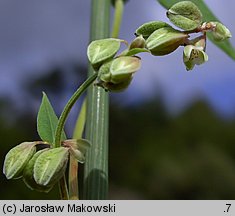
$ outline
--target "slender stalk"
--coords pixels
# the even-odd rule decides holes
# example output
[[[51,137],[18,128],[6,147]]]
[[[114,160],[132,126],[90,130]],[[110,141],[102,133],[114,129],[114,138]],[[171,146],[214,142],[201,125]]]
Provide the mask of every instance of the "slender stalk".
[[[93,82],[97,77],[97,74],[95,73],[86,80],[77,90],[72,96],[65,106],[63,111],[59,119],[55,134],[55,141],[54,146],[56,147],[60,147],[61,143],[61,135],[67,118],[69,113],[73,106],[80,96]],[[61,197],[61,199],[69,199],[68,191],[66,181],[66,179],[64,175],[59,182],[59,186]]]
[[[76,159],[72,156],[70,156],[69,173],[69,178],[68,182],[69,188],[69,192],[70,200],[78,200],[79,198],[78,178],[78,163]],[[82,134],[84,130],[85,123],[86,117],[86,99],[85,99],[81,107],[81,108],[75,127],[73,135],[73,139],[78,139],[82,138]]]
[[[124,4],[123,0],[116,0],[115,3],[115,10],[113,23],[113,27],[112,34],[111,34],[113,38],[117,38],[119,34],[121,24],[122,20],[124,5]]]
[[[92,146],[88,151],[86,157],[86,161],[84,169],[83,194],[83,199],[107,199],[108,189],[108,111],[108,93],[99,87],[90,87],[88,91],[87,102],[87,113],[86,134],[86,138],[91,142]],[[91,21],[91,41],[95,40],[109,37],[110,4],[110,0],[92,0],[91,13],[92,14]],[[94,74],[94,72],[90,66],[88,75]]]
[[[71,97],[65,106],[63,111],[61,115],[60,116],[56,130],[55,135],[55,147],[60,147],[61,143],[61,135],[64,128],[65,123],[67,119],[69,113],[75,103],[81,95],[93,82],[97,77],[97,73],[95,73],[88,77],[87,79],[76,91]]]

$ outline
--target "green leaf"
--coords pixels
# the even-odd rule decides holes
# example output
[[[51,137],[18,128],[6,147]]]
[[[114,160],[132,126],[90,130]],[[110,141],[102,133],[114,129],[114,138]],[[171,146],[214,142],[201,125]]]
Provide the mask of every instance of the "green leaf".
[[[191,0],[192,2],[196,4],[202,13],[203,15],[203,21],[219,21],[215,15],[213,13],[208,7],[203,0]],[[227,40],[222,42],[217,42],[213,39],[211,34],[208,34],[208,38],[217,46],[222,50],[229,56],[233,59],[235,60],[235,50],[231,43]],[[180,2],[180,0],[158,0],[159,3],[164,7],[168,9],[174,4],[178,2]]]
[[[58,119],[54,111],[53,107],[52,107],[48,98],[46,94],[43,91],[43,95],[42,102],[39,109],[37,120],[37,130],[39,135],[43,141],[50,143],[54,143],[55,135],[56,128],[58,123]],[[66,140],[66,136],[64,132],[62,134],[62,140]]]

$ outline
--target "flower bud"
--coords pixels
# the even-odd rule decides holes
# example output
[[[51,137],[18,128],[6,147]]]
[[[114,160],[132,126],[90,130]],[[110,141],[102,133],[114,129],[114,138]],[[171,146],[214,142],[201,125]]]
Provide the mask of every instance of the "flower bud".
[[[165,27],[157,30],[153,33],[150,36],[146,41],[146,47],[150,50],[153,55],[158,56],[165,55],[170,53],[176,50],[180,45],[184,44],[186,38],[188,38],[188,35],[174,29],[170,27]]]
[[[102,64],[103,63],[109,59],[113,58],[118,51],[120,47],[121,42],[125,42],[123,40],[111,38],[107,38],[107,39],[96,40],[90,43],[90,44],[88,47],[87,52],[88,58],[90,62],[95,70],[98,70],[99,68]]]
[[[111,61],[106,63],[107,64],[102,65],[99,71],[99,79],[105,82],[110,82],[116,84],[120,83],[133,76],[131,75],[140,69],[141,63],[140,59],[138,57],[128,56],[124,56],[115,59]]]
[[[136,48],[145,48],[145,40],[141,34],[140,36],[136,37],[132,42],[130,45],[130,49],[129,47],[130,50]]]
[[[180,28],[185,30],[188,31],[193,30],[200,26],[202,22],[202,16],[201,12],[197,6],[193,3],[190,1],[180,1],[172,6],[167,12],[167,16],[173,24]]]
[[[195,64],[198,65],[202,64],[207,61],[208,61],[208,55],[203,51],[203,47],[197,47],[192,45],[188,45],[184,47],[183,57],[184,63],[186,67],[187,70],[192,70],[194,68]]]
[[[126,89],[130,84],[132,80],[132,77],[131,77],[129,78],[128,78],[124,81],[119,83],[115,83],[115,84],[111,82],[102,82],[102,81],[99,83],[97,84],[102,87],[107,91],[114,92],[120,92]]]
[[[131,56],[124,56],[116,58],[115,59],[106,63],[101,66],[99,71],[98,78],[99,82],[96,84],[104,88],[108,91],[121,91],[128,87],[132,79],[133,73],[140,69],[141,63],[140,59],[139,57]]]
[[[10,150],[7,154],[5,158],[3,169],[3,173],[4,173],[7,179],[18,178],[20,178],[22,175],[23,170],[28,162],[34,154],[36,151],[36,146],[35,148],[36,143],[34,142],[23,142]]]
[[[27,187],[28,187],[32,190],[35,190],[41,192],[48,192],[52,189],[53,185],[45,185],[47,186],[37,184],[35,180],[34,179],[34,166],[36,161],[40,155],[44,152],[49,150],[48,148],[39,151],[34,154],[34,155],[27,164],[23,172],[23,180]]]
[[[57,147],[59,148],[54,148],[44,152],[39,155],[35,162],[34,167],[33,173],[35,182],[40,185],[46,186],[53,185],[64,175],[66,168],[68,160],[68,150],[70,149],[63,147]]]
[[[140,35],[141,35],[146,39],[155,31],[161,28],[166,27],[171,27],[170,25],[164,22],[160,21],[153,21],[145,23],[142,25],[137,29],[135,34],[139,36]]]
[[[212,31],[212,35],[214,40],[218,41],[222,41],[224,40],[232,37],[231,33],[228,28],[219,22],[211,22],[214,27]]]
[[[111,78],[110,81],[115,84],[117,84],[125,81],[130,79],[131,76],[132,78],[133,73],[134,73],[140,69],[141,65],[141,60],[139,57],[129,56],[123,56],[125,57],[121,57],[114,59],[110,67]]]

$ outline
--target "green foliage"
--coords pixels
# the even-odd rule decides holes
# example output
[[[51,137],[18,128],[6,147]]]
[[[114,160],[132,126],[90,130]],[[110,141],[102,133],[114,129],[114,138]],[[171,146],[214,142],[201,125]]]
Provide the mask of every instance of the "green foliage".
[[[55,135],[56,128],[58,123],[58,119],[55,113],[53,108],[50,103],[50,102],[46,94],[43,91],[43,96],[41,105],[39,109],[37,120],[37,127],[38,133],[42,140],[51,144],[53,144],[54,143]],[[64,141],[66,138],[66,136],[64,132],[63,132],[61,137]]]
[[[197,5],[201,12],[203,16],[203,21],[219,21],[203,0],[192,0],[190,1]],[[228,40],[222,42],[218,42],[214,40],[211,34],[208,34],[208,38],[217,46],[221,49],[232,58],[235,59],[235,50],[234,48]],[[167,9],[169,9],[172,5],[177,3],[181,1],[182,0],[158,0],[159,3]]]

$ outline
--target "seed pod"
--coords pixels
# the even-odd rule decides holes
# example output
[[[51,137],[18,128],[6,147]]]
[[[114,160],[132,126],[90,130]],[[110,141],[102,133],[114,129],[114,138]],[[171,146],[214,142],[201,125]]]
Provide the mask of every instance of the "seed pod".
[[[141,34],[140,36],[136,37],[132,42],[130,45],[129,49],[132,50],[130,49],[139,48],[145,48],[145,40]]]
[[[20,178],[22,175],[23,170],[26,165],[36,151],[36,146],[35,148],[36,143],[34,142],[23,142],[10,150],[7,154],[5,158],[3,169],[3,173],[4,173],[7,179],[12,179]]]
[[[60,147],[56,148],[54,148],[44,152],[39,155],[35,162],[34,169],[34,178],[36,183],[44,186],[53,185],[63,176],[66,169],[67,164],[68,160],[68,148]]]
[[[102,65],[99,71],[99,79],[105,82],[110,82],[116,84],[120,83],[131,77],[133,73],[135,73],[140,68],[141,64],[140,58],[131,56],[124,56],[115,59]]]
[[[146,39],[155,31],[161,28],[166,27],[171,27],[170,25],[164,22],[160,21],[153,21],[145,23],[139,27],[136,31],[136,35],[141,35]]]
[[[205,63],[207,60],[208,62],[208,55],[203,51],[203,47],[197,47],[192,45],[188,45],[186,46],[185,46],[183,54],[183,60],[187,70],[192,70],[194,68],[195,64],[198,65]]]
[[[28,187],[32,190],[35,190],[41,192],[48,192],[52,189],[53,185],[49,185],[45,186],[37,184],[35,180],[34,179],[34,165],[38,157],[44,152],[49,150],[48,148],[39,151],[34,154],[34,155],[27,164],[25,168],[24,167],[23,176],[23,180],[27,187]]]
[[[167,16],[173,24],[180,28],[185,30],[188,31],[193,30],[200,26],[202,22],[202,14],[198,7],[193,3],[190,1],[182,1],[173,5],[167,12]]]
[[[118,51],[122,42],[124,42],[123,40],[112,38],[108,38],[106,39],[96,40],[90,43],[87,50],[87,55],[90,62],[95,70],[98,70],[101,65],[106,61],[114,57],[115,55]]]
[[[166,55],[176,50],[179,46],[184,44],[186,38],[188,38],[188,35],[174,29],[170,27],[165,27],[157,30],[153,33],[150,36],[146,41],[146,47],[150,50],[153,55],[157,56]]]
[[[214,40],[218,41],[222,41],[224,40],[232,37],[231,33],[228,28],[219,22],[209,22],[214,26],[215,26],[212,31],[212,35]]]
[[[130,84],[133,78],[131,77],[122,82],[114,84],[115,83],[109,82],[104,82],[100,85],[107,91],[114,92],[120,92],[126,89]]]
[[[115,84],[117,84],[125,81],[130,79],[134,73],[140,69],[141,65],[141,60],[139,57],[129,56],[123,56],[125,57],[120,57],[113,60],[111,65],[110,68],[111,77],[110,81]]]
[[[117,58],[102,65],[98,73],[98,78],[99,82],[96,84],[104,88],[108,91],[121,91],[128,87],[132,79],[133,73],[140,69],[141,63],[141,61],[139,57],[131,56],[123,56]]]

